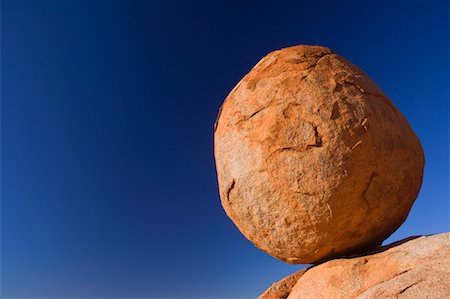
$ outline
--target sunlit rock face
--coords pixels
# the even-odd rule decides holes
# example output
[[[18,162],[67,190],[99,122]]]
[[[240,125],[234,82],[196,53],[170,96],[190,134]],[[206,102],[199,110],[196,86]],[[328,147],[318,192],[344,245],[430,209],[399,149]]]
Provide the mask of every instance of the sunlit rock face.
[[[365,251],[377,246],[397,229],[406,218],[421,186],[424,163],[424,155],[420,142],[404,117],[371,79],[357,67],[328,48],[316,46],[295,46],[272,52],[264,57],[236,86],[224,101],[215,124],[215,155],[221,201],[226,212],[242,233],[260,249],[277,258],[290,263],[313,263],[339,256]]]
[[[361,299],[398,298],[426,298],[441,299],[450,298],[450,233],[436,235],[411,238],[380,248],[373,252],[369,252],[362,256],[332,260],[319,265],[304,269],[287,277],[272,285],[258,299],[321,299],[325,298],[340,299],[356,298]]]

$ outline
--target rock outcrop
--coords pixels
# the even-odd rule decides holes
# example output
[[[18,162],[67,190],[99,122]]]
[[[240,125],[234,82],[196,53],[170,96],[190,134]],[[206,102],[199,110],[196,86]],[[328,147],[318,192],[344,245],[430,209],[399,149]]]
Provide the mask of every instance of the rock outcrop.
[[[277,258],[290,263],[313,263],[344,255],[367,251],[378,246],[404,222],[421,186],[424,162],[424,155],[420,142],[403,116],[372,80],[357,67],[328,48],[313,46],[296,46],[269,53],[238,83],[225,100],[215,124],[215,154],[221,201],[226,212],[242,233],[260,249]]]
[[[299,279],[304,273],[308,269],[306,268],[294,273],[290,275],[275,283],[264,292],[258,299],[283,299],[287,298],[290,293],[291,293],[292,289]]]
[[[290,276],[271,286],[259,299],[295,299],[306,298],[310,299],[371,298],[429,298],[438,299],[450,298],[450,233],[413,238],[395,243],[358,257],[336,259],[305,269]],[[283,293],[276,293],[277,289],[291,290]]]

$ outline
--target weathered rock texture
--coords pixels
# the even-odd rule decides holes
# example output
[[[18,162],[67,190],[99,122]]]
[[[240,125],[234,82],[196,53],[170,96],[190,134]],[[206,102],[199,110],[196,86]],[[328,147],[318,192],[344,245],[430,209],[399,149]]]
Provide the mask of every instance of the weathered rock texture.
[[[336,259],[307,269],[302,273],[296,276],[297,282],[290,281],[290,285],[284,289],[292,288],[290,293],[277,296],[269,290],[277,288],[278,284],[285,285],[286,278],[275,284],[262,295],[259,299],[297,299],[304,298],[313,299],[318,298],[322,299],[357,298],[428,298],[439,299],[450,298],[450,233],[417,238],[390,245],[370,254],[360,257]]]
[[[273,284],[258,298],[261,299],[283,299],[287,298],[290,293],[291,293],[292,289],[299,279],[304,273],[308,269],[306,268],[294,273]]]
[[[225,100],[215,124],[215,154],[221,200],[226,212],[243,234],[259,248],[273,256],[290,263],[312,263],[341,255],[363,251],[377,246],[403,223],[420,189],[423,174],[424,158],[421,144],[403,116],[372,80],[357,67],[328,48],[313,46],[296,46],[269,53],[238,83]]]

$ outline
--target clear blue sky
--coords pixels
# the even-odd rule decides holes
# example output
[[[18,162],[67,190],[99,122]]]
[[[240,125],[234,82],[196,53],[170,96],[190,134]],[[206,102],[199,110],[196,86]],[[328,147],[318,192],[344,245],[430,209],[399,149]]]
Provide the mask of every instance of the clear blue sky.
[[[425,178],[420,195],[407,221],[388,241],[394,241],[411,235],[439,233],[449,230],[449,103],[449,33],[447,1],[255,1],[251,2],[183,1],[5,1],[1,3],[1,199],[2,297],[123,297],[178,298],[221,297],[226,298],[255,297],[274,281],[302,267],[284,264],[258,250],[240,234],[222,210],[218,194],[213,156],[213,124],[219,107],[230,90],[256,62],[271,50],[298,44],[315,44],[328,46],[356,64],[372,77],[403,113],[422,141],[426,156]]]

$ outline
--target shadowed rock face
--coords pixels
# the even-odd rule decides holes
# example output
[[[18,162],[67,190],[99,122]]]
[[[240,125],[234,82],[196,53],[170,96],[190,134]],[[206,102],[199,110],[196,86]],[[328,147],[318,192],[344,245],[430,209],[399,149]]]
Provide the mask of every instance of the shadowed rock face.
[[[306,298],[310,299],[371,298],[428,298],[439,299],[450,298],[450,233],[420,237],[381,248],[364,256],[337,259],[314,266],[296,273],[274,284],[259,297],[259,299],[295,299]],[[276,292],[280,289],[288,290],[284,292]]]
[[[365,251],[376,247],[399,227],[406,218],[421,186],[424,162],[424,156],[420,142],[403,116],[372,80],[357,67],[328,48],[312,46],[296,46],[269,53],[238,83],[225,100],[215,124],[215,155],[221,201],[226,212],[242,233],[260,249],[277,258],[290,263],[314,263],[335,257]]]

